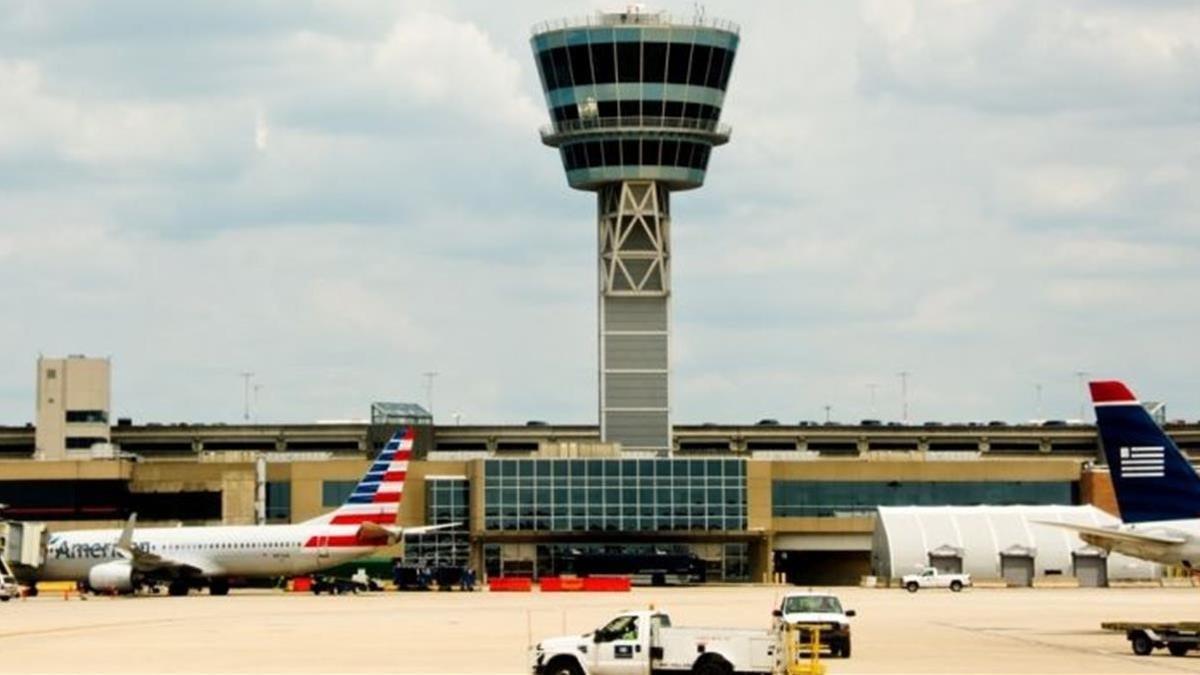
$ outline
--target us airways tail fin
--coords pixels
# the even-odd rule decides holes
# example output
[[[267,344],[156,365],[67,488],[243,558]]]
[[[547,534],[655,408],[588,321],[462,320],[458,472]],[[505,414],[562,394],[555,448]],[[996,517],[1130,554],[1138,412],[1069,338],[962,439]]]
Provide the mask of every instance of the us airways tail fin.
[[[1157,424],[1126,385],[1119,381],[1096,381],[1089,383],[1102,444],[1110,470],[1122,519],[1129,523],[1200,518],[1200,478],[1188,459]]]
[[[385,529],[395,525],[398,513],[413,447],[414,435],[412,427],[400,429],[386,444],[344,503],[334,511],[305,522],[309,525],[372,525],[381,527],[372,529]]]

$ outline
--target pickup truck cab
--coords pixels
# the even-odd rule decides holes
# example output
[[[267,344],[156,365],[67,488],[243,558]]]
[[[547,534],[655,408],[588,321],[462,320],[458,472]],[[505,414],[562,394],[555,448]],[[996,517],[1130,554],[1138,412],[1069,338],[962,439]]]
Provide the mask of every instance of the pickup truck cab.
[[[902,579],[902,586],[913,594],[922,588],[948,588],[955,593],[972,584],[970,574],[956,574],[942,573],[932,567],[926,567],[919,574],[905,575]]]
[[[15,578],[9,575],[0,575],[0,602],[6,602],[9,600],[20,596],[20,587]]]
[[[773,673],[776,669],[776,636],[768,630],[685,627],[674,627],[667,613],[652,610],[622,612],[593,632],[582,635],[550,638],[538,643],[531,654],[532,670],[535,675],[654,675],[667,672],[701,675],[727,675],[747,673]]]
[[[855,610],[844,610],[838,598],[834,594],[810,591],[797,591],[785,594],[778,608],[773,613],[776,631],[787,625],[819,625],[821,629],[819,639],[822,646],[828,649],[832,657],[850,658],[851,652],[851,632],[850,619],[856,615]],[[800,645],[808,644],[809,636],[801,634]]]

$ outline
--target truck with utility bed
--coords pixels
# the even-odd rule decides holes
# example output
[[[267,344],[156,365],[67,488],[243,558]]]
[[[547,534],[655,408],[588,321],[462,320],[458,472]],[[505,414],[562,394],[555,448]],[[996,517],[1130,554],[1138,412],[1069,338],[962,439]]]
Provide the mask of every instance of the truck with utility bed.
[[[902,586],[912,594],[923,588],[947,588],[954,592],[959,592],[964,588],[972,585],[970,574],[961,574],[943,573],[933,567],[926,567],[918,574],[906,575],[902,577]]]
[[[691,673],[699,675],[765,674],[779,672],[780,661],[777,657],[779,639],[776,632],[767,630],[673,626],[668,613],[651,610],[621,612],[602,627],[584,635],[549,638],[538,643],[531,654],[533,675],[656,675],[660,673]]]

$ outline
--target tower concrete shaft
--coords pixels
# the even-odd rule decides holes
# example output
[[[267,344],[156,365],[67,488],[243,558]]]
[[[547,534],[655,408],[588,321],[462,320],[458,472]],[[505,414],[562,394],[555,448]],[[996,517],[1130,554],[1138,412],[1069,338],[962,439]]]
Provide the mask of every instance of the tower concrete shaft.
[[[606,185],[598,191],[599,273],[599,390],[601,439],[619,439],[624,449],[668,454],[671,447],[670,394],[670,233],[669,190],[654,181],[625,181]]]
[[[728,142],[731,130],[719,120],[739,41],[737,25],[700,14],[681,21],[632,5],[625,12],[601,13],[580,19],[549,22],[535,26],[531,42],[552,123],[541,129],[542,142],[558,150],[569,186],[598,193],[599,273],[599,403],[601,439],[641,453],[668,454],[672,447],[670,413],[670,193],[702,187],[713,148]]]

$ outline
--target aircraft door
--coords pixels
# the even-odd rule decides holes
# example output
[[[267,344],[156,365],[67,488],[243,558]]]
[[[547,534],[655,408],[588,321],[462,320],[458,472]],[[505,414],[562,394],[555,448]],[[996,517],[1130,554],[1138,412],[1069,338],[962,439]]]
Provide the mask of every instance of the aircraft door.
[[[330,555],[329,546],[329,537],[326,535],[317,535],[317,557],[319,561],[322,560],[328,559]]]

